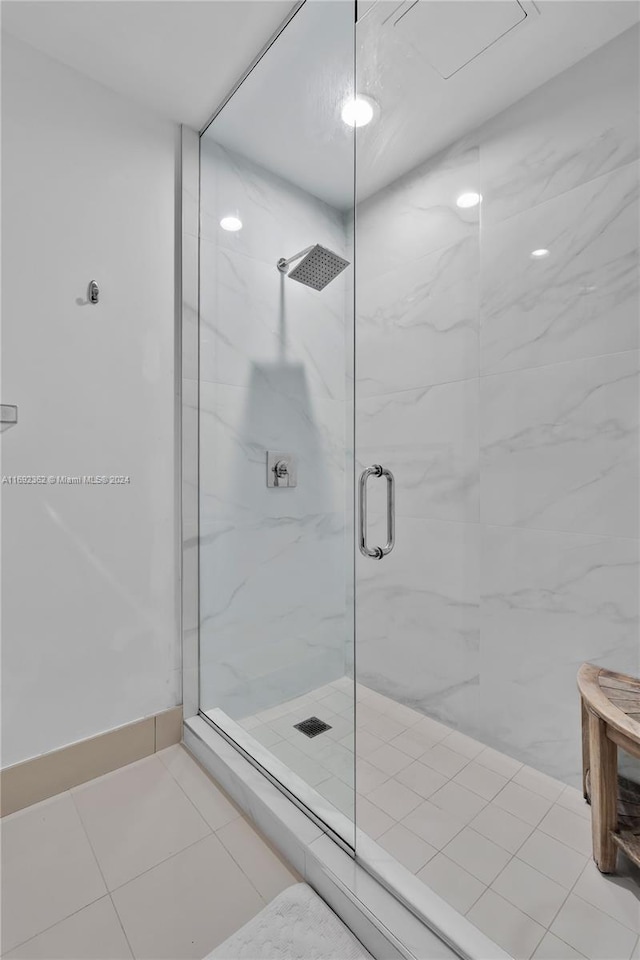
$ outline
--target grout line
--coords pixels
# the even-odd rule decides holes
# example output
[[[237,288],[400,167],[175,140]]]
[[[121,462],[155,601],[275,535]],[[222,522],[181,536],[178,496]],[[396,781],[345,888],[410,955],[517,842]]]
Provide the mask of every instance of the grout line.
[[[83,830],[101,876],[110,901],[117,918],[130,951],[132,957],[136,957],[134,952],[123,923],[114,901],[101,865],[85,824],[81,815],[80,810],[75,800],[75,796],[71,794],[72,801]],[[154,736],[155,734],[155,721],[154,723]]]
[[[108,897],[109,893],[107,888],[107,892],[102,894],[98,897],[90,901],[81,907],[75,910],[56,921],[45,928],[32,935],[25,940],[8,948],[6,952],[2,954],[4,958],[6,954],[18,949],[58,926],[61,923],[75,916],[87,908]]]

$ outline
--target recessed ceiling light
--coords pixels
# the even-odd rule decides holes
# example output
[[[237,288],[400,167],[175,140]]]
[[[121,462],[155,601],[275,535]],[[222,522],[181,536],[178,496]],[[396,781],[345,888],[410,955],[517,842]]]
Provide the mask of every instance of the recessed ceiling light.
[[[538,248],[531,252],[530,256],[535,259],[541,259],[549,256],[550,252],[547,248]]]
[[[221,228],[230,232],[236,232],[242,229],[242,222],[237,216],[225,216],[220,221]]]
[[[342,105],[341,116],[344,123],[352,127],[360,127],[369,124],[374,118],[378,111],[378,104],[371,98],[364,96],[360,96],[348,100]]]
[[[459,195],[456,201],[457,206],[462,209],[472,208],[480,204],[482,200],[482,195],[479,193],[471,191],[472,192],[466,192]]]

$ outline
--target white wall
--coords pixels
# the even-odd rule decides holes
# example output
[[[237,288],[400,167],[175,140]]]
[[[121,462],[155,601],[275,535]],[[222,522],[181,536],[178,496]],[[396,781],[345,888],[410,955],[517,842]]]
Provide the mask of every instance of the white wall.
[[[8,765],[180,703],[180,663],[176,595],[174,432],[174,221],[176,128],[7,35],[2,48],[2,171],[3,177],[2,400],[19,406],[19,423],[2,434],[2,474],[130,475],[131,483],[123,486],[2,486],[2,764]],[[102,292],[98,306],[83,304],[89,280],[96,278]]]
[[[382,462],[395,471],[397,486],[397,548],[381,565],[359,562],[357,678],[559,777],[577,782],[581,761],[576,671],[587,660],[625,672],[639,673],[638,370],[640,295],[638,287],[638,29],[633,28],[493,119],[476,132],[360,206],[357,221],[357,452],[361,463]],[[459,211],[455,197],[473,188],[484,196],[480,210]],[[535,262],[530,252],[548,247],[550,256]]]
[[[200,614],[201,704],[204,709],[219,707],[237,719],[314,689],[345,674],[345,651],[353,643],[346,615],[345,518],[345,399],[346,339],[345,296],[349,270],[319,292],[281,275],[275,262],[319,241],[341,254],[347,245],[343,216],[327,204],[205,137],[201,142],[200,341]],[[266,451],[290,452],[297,460],[298,484],[294,490],[266,488]],[[220,229],[219,220],[228,213],[240,214],[244,228],[235,234]]]

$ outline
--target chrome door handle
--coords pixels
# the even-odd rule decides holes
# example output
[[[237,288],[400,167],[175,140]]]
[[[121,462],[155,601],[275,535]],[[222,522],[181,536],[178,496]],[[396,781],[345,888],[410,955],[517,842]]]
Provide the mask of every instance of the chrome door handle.
[[[395,481],[392,472],[378,464],[374,464],[362,472],[359,483],[360,524],[359,535],[359,550],[365,556],[377,559],[381,559],[392,551],[395,543]],[[385,477],[387,484],[387,541],[384,546],[369,547],[367,543],[367,484],[370,476]]]

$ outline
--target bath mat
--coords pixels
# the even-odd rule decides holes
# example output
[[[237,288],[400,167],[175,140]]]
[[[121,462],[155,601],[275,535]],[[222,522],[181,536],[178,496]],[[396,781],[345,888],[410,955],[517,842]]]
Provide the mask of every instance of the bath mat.
[[[373,960],[370,955],[337,916],[307,884],[297,884],[285,890],[256,916],[209,954],[206,960]]]

